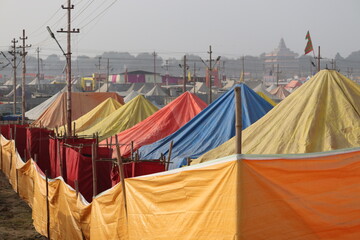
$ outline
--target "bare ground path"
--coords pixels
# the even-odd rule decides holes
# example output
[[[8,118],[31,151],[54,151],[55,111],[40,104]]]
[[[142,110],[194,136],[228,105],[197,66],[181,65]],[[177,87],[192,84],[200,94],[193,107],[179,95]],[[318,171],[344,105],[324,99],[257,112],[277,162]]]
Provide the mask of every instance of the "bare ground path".
[[[33,226],[32,221],[32,216],[31,209],[18,195],[12,188],[8,180],[4,174],[0,170],[0,240],[17,240],[21,239],[25,240],[38,239],[47,239],[36,232]]]

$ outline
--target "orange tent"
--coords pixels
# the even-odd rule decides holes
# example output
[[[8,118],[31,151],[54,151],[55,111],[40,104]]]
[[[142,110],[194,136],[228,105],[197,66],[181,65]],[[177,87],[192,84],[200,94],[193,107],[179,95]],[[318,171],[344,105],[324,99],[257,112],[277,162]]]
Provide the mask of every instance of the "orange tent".
[[[72,92],[71,95],[71,102],[72,106],[71,119],[75,120],[87,113],[105,100],[110,97],[118,101],[119,103],[124,104],[123,98],[116,93],[110,92],[88,92],[84,93],[78,92]],[[33,122],[33,126],[41,126],[49,128],[53,128],[59,126],[65,125],[67,121],[66,101],[67,97],[67,92],[60,94],[57,98],[43,113],[38,119]]]
[[[134,151],[145,145],[150,144],[171,134],[184,125],[207,106],[199,97],[189,92],[185,92],[177,98],[145,120],[126,130],[118,134],[119,143],[126,144],[121,147],[121,152],[122,156],[129,156],[131,152],[130,142],[134,141]]]

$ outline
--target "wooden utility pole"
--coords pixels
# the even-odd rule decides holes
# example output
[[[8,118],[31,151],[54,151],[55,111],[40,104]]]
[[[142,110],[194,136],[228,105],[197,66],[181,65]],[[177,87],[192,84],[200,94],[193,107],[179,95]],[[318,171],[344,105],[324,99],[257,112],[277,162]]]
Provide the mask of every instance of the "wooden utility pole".
[[[101,72],[100,74],[101,70],[101,57],[98,57],[98,62],[100,63],[94,65],[98,67],[98,76],[97,80],[98,82],[97,81],[98,85],[98,90],[100,93],[100,88],[101,84],[100,86]]]
[[[186,91],[186,77],[187,77],[186,75],[187,71],[187,67],[188,67],[186,63],[186,55],[184,55],[183,62],[183,93],[187,92]]]
[[[277,86],[279,86],[279,64],[277,64],[276,77]]]
[[[66,68],[67,72],[66,77],[67,75],[67,125],[66,123],[69,136],[72,136],[71,115],[72,110],[71,107],[71,53],[71,33],[80,33],[79,29],[72,29],[71,31],[71,11],[74,7],[75,6],[71,4],[71,0],[68,0],[67,8],[62,5],[62,9],[66,9],[67,11],[68,22],[67,25],[67,29],[65,32],[61,27],[61,30],[56,32],[63,33],[67,33],[67,51],[66,56],[67,66]]]
[[[13,57],[12,61],[13,61],[12,65],[13,69],[13,113],[15,116],[16,112],[16,84],[17,80],[16,75],[17,66],[16,59],[16,54],[18,54],[18,52],[16,50],[16,44],[18,41],[14,39],[12,41],[12,51],[9,51],[9,52]]]
[[[25,78],[26,72],[26,63],[25,58],[27,54],[28,53],[24,50],[28,47],[31,47],[31,45],[26,45],[25,41],[27,40],[27,36],[25,36],[25,29],[23,29],[23,37],[19,37],[21,38],[19,39],[23,41],[22,46],[19,47],[22,48],[22,53],[19,54],[22,56],[22,118],[21,122],[23,126],[25,123],[26,102],[25,91],[25,87],[26,87],[25,83],[26,77]]]
[[[210,44],[209,49],[209,51],[208,52],[210,57],[209,64],[209,103],[207,104],[211,104],[212,102],[212,49]]]
[[[40,53],[39,46],[36,50],[37,54],[37,85],[39,91],[40,89],[40,64],[39,51]]]
[[[320,46],[318,46],[318,57],[317,58],[318,62],[317,67],[317,71],[319,72],[321,68],[320,63],[321,56],[320,53]]]
[[[153,55],[154,59],[153,57],[154,72],[154,87],[156,84],[156,57],[157,55],[155,51],[154,51],[152,55]]]
[[[196,72],[196,62],[194,62],[194,68],[193,69],[194,75],[193,76],[194,86],[193,90],[194,88],[194,95],[196,90],[196,88],[195,90],[196,86],[196,79],[197,81]]]
[[[108,92],[109,91],[108,87],[109,87],[108,83],[110,72],[109,57],[107,60],[107,67],[106,82],[106,91]]]
[[[242,74],[241,78],[244,83],[245,81],[245,58],[243,55],[242,60]]]

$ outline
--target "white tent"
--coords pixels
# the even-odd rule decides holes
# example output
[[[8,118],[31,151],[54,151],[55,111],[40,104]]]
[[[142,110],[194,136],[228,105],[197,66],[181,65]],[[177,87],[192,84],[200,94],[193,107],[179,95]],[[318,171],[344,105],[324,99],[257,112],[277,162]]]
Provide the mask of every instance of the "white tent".
[[[28,119],[35,120],[40,117],[40,116],[55,100],[59,95],[61,93],[59,92],[57,93],[42,103],[26,112],[25,111],[25,115]]]
[[[139,93],[133,90],[127,95],[126,96],[125,98],[124,96],[124,102],[126,103],[130,101],[134,98],[139,95]]]
[[[168,95],[159,85],[155,85],[147,94],[144,95],[146,96],[168,96]]]

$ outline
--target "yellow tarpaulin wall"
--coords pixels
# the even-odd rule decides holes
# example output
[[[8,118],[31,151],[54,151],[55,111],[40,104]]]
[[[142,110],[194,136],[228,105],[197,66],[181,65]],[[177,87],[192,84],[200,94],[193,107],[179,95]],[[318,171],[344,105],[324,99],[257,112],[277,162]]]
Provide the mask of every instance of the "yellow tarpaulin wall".
[[[48,180],[50,211],[50,234],[52,239],[199,239],[291,239],[308,240],[314,239],[347,240],[360,239],[360,148],[314,154],[280,155],[235,155],[180,169],[136,178],[125,179],[127,211],[126,215],[121,184],[119,184],[95,197],[91,204],[84,201],[81,195],[77,197],[75,191],[63,182],[62,178]],[[9,178],[12,185],[33,209],[33,219],[36,230],[47,237],[46,182],[43,175],[31,159],[24,164],[15,150],[13,141],[9,141],[1,137],[1,169]]]
[[[119,103],[119,102],[112,98],[108,98],[89,112],[74,121],[72,121],[72,127],[73,127],[75,123],[75,133],[82,132],[100,122],[106,118],[109,115],[118,109],[123,105]],[[67,131],[67,127],[66,125],[59,128],[58,131],[62,135],[66,129]]]
[[[92,135],[98,133],[99,135],[99,139],[103,140],[112,136],[133,126],[150,116],[159,109],[155,106],[142,95],[139,95],[133,99],[129,102],[109,115],[104,119],[96,124],[92,127],[84,131],[77,133],[80,135]]]

